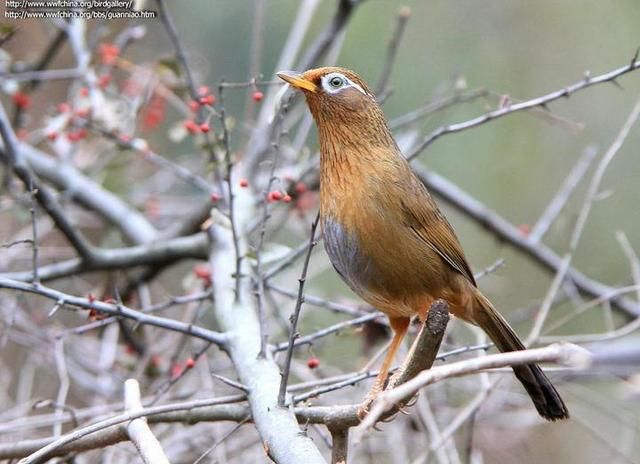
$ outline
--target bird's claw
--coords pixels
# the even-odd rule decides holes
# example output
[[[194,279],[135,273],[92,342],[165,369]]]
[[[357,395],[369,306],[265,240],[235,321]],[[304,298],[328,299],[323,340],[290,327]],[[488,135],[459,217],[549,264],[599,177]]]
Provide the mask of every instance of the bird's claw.
[[[357,415],[361,422],[366,417],[369,412],[370,406],[374,402],[378,395],[378,392],[371,390],[365,397],[363,401],[359,407],[357,411]]]
[[[357,411],[357,416],[361,422],[362,422],[367,415],[369,411],[369,407],[371,403],[371,401],[364,401],[359,407]]]

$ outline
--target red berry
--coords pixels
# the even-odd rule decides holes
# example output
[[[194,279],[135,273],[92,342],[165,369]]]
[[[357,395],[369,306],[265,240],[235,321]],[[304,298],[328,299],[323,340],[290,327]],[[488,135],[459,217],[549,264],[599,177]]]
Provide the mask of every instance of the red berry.
[[[207,123],[201,123],[199,127],[202,132],[205,133],[209,132],[210,128],[209,124]]]
[[[102,63],[106,65],[114,65],[120,53],[120,49],[116,46],[110,43],[104,43],[100,45],[99,51],[101,58]]]
[[[58,112],[62,113],[66,113],[71,111],[71,106],[70,104],[66,102],[61,102],[63,103],[58,104],[57,108]]]
[[[192,112],[197,112],[199,108],[199,102],[194,100],[189,102],[189,107]]]
[[[201,279],[205,285],[209,285],[211,282],[211,269],[210,265],[206,264],[199,264],[193,267],[193,271],[197,278]]]
[[[215,103],[215,96],[211,95],[205,95],[207,96],[200,97],[198,101],[201,105],[206,105],[213,106]]]
[[[82,97],[87,97],[89,94],[89,89],[86,87],[82,87],[79,92]]]
[[[196,363],[196,362],[193,358],[190,357],[185,361],[185,365],[186,369],[190,369],[194,367]]]
[[[189,133],[192,134],[198,133],[201,127],[192,120],[187,120],[184,124],[184,126]]]
[[[310,369],[314,369],[318,367],[320,363],[320,360],[316,357],[312,357],[307,360],[307,365]]]
[[[301,181],[297,183],[295,187],[296,193],[300,194],[304,193],[308,190],[307,186],[303,181],[302,183]]]
[[[219,194],[214,192],[210,195],[210,199],[212,203],[217,203],[221,198]]]
[[[239,182],[240,187],[245,188],[249,186],[249,182],[248,179],[244,178],[241,178]]]
[[[47,133],[46,137],[47,137],[48,140],[52,142],[56,140],[58,137],[58,133],[54,131]]]
[[[288,194],[285,194],[282,199],[282,201],[286,203],[290,203],[292,201],[292,197]]]
[[[201,85],[198,89],[198,94],[201,96],[205,96],[210,93],[210,91],[209,87],[205,85]]]
[[[98,80],[98,86],[103,89],[107,87],[111,80],[111,75],[109,74],[104,74],[100,76]]]
[[[259,102],[263,100],[264,96],[263,92],[259,91],[255,91],[252,95],[252,99],[256,102]]]
[[[17,107],[21,109],[25,109],[29,107],[31,103],[31,98],[26,94],[22,92],[18,91],[19,92],[14,93],[12,97],[14,103]]]
[[[282,193],[279,191],[270,191],[267,197],[269,202],[271,202],[280,201],[283,197]]]

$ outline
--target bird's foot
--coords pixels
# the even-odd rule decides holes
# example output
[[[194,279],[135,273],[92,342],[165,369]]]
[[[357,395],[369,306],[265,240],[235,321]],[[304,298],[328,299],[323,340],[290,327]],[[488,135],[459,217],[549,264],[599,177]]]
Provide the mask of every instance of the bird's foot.
[[[362,421],[367,415],[369,411],[371,405],[376,399],[380,393],[379,389],[371,389],[367,394],[362,402],[359,407],[357,413],[358,418]]]

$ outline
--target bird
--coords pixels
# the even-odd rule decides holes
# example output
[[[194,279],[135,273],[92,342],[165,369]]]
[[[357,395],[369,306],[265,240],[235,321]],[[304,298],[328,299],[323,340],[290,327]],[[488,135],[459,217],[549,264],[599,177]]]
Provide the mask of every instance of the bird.
[[[397,145],[376,97],[364,80],[353,71],[339,67],[323,67],[302,72],[282,71],[276,75],[294,88],[302,92],[317,127],[320,153],[320,221],[325,250],[334,268],[351,289],[364,300],[387,315],[393,335],[378,376],[358,411],[360,418],[366,416],[369,407],[385,386],[389,370],[413,317],[417,316],[424,323],[431,304],[439,298],[447,302],[453,315],[482,329],[501,352],[508,352],[526,349],[515,331],[479,289],[456,234],[425,186],[414,173]],[[513,366],[515,375],[529,395],[540,416],[550,421],[569,418],[569,412],[559,393],[537,364]]]

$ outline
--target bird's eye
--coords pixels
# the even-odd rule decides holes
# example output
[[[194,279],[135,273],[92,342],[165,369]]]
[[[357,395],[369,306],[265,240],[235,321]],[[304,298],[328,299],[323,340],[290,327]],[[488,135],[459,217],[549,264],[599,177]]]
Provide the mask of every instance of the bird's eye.
[[[344,80],[342,77],[338,76],[333,76],[329,81],[330,86],[335,89],[339,88],[344,85]]]

